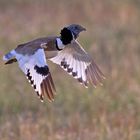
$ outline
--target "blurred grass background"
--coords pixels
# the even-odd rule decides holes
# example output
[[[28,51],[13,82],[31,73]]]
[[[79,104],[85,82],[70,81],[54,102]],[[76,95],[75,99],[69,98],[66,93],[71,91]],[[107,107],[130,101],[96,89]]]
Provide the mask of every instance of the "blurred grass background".
[[[0,0],[0,53],[1,57],[6,53],[17,46],[17,45],[42,36],[59,35],[60,30],[66,25],[73,23],[77,23],[87,27],[87,32],[82,33],[79,39],[84,48],[91,54],[106,76],[103,87],[99,86],[96,90],[92,87],[86,89],[57,66],[49,62],[50,67],[57,90],[57,95],[53,103],[46,102],[42,103],[39,101],[29,83],[27,82],[25,77],[19,69],[16,64],[5,66],[1,58],[0,61],[0,131],[0,139],[3,140],[39,140],[97,140],[140,140],[140,54],[140,0],[87,0],[69,0],[71,1],[63,0],[23,0]]]

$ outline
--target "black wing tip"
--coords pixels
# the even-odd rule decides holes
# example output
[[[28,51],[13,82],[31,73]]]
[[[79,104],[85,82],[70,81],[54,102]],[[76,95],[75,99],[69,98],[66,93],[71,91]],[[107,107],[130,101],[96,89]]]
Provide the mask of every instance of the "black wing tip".
[[[45,78],[42,82],[40,86],[41,94],[38,90],[37,92],[36,85],[34,82],[34,80],[32,80],[32,77],[30,73],[30,69],[28,69],[27,72],[26,76],[29,82],[36,92],[37,96],[40,98],[41,102],[44,102],[44,98],[45,94],[47,95],[48,99],[49,102],[53,102],[54,100],[54,94],[56,91],[52,78],[50,73],[49,71],[47,76],[45,76]]]
[[[13,62],[17,62],[17,60],[18,59],[14,58],[12,59],[11,59],[4,63],[5,65],[15,63]]]
[[[54,94],[56,91],[52,78],[50,72],[47,77],[42,81],[41,86],[41,92],[44,96],[47,95],[48,99],[49,102],[53,102],[54,100]]]
[[[92,63],[88,65],[86,70],[85,71],[89,82],[96,88],[98,84],[102,86],[103,86],[103,81],[105,78],[105,76],[104,75],[96,64],[97,63],[93,62]]]

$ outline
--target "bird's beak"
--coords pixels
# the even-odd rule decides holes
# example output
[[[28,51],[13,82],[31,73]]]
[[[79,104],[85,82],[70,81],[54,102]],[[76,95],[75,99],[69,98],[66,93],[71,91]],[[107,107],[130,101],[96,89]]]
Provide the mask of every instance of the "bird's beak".
[[[86,28],[82,27],[81,26],[81,31],[86,31]]]

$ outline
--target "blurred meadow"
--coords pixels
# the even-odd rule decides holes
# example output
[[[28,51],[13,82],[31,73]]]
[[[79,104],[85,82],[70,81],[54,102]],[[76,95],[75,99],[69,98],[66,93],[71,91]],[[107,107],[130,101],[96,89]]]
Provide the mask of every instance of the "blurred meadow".
[[[0,0],[0,78],[0,140],[140,140],[140,0],[58,0]],[[2,58],[3,55],[20,44],[39,37],[53,35],[59,35],[60,29],[72,23],[77,23],[82,25],[87,28],[87,32],[81,33],[79,40],[85,49],[95,60],[107,78],[103,83],[103,86],[98,86],[96,89],[91,86],[87,89],[83,87],[74,79],[68,75],[60,68],[56,65],[48,61],[50,68],[55,84],[56,84],[57,94],[53,103],[49,103],[47,100],[43,103],[38,99],[30,85],[23,74],[19,69],[16,63],[12,65],[4,65]]]

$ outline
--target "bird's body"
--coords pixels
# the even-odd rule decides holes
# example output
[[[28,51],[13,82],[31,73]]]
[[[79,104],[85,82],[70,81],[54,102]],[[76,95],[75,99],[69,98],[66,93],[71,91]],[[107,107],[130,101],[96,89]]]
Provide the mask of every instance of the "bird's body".
[[[48,59],[55,63],[59,65],[71,75],[75,78],[81,83],[87,87],[88,83],[89,82],[93,84],[96,87],[97,83],[101,83],[104,76],[98,67],[93,60],[85,51],[81,46],[76,39],[81,31],[86,30],[82,26],[73,24],[75,25],[71,25],[62,29],[61,32],[61,36],[56,36],[39,38],[23,44],[18,45],[15,49],[5,55],[3,59],[7,61],[6,64],[10,64],[17,61],[21,70],[22,70],[40,98],[43,101],[45,94],[47,95],[49,100],[52,101],[54,100],[54,93],[56,92],[54,84],[47,64],[46,59]]]

